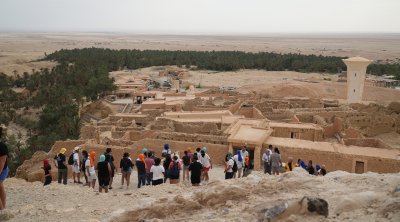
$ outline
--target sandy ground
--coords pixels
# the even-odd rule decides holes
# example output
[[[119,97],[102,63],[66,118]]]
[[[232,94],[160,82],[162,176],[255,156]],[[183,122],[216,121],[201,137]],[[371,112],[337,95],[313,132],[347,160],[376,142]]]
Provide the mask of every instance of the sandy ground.
[[[347,173],[340,171],[328,173],[326,177],[317,177],[309,175],[301,169],[278,176],[269,176],[257,171],[248,177],[229,181],[222,180],[223,176],[222,168],[216,168],[211,171],[211,180],[209,184],[198,187],[192,187],[184,184],[176,185],[165,184],[157,187],[147,187],[139,189],[132,187],[127,190],[118,188],[120,175],[116,176],[117,183],[109,194],[103,193],[99,194],[85,187],[70,183],[66,186],[54,183],[44,188],[40,182],[30,183],[14,178],[6,180],[5,184],[8,197],[8,212],[15,216],[8,221],[134,221],[155,221],[211,221],[256,221],[260,214],[260,209],[277,205],[283,202],[294,202],[299,200],[304,196],[320,197],[326,200],[329,205],[329,216],[303,215],[298,211],[291,211],[293,215],[289,215],[282,221],[400,221],[400,174],[384,174],[368,173],[360,175]],[[136,174],[131,181],[136,181]]]
[[[254,36],[206,36],[188,35],[184,36],[170,35],[146,35],[115,33],[0,33],[0,71],[11,75],[15,69],[18,73],[29,72],[33,69],[53,67],[54,63],[48,62],[35,62],[33,61],[44,57],[45,53],[51,53],[62,48],[67,49],[89,47],[98,47],[118,49],[154,49],[177,50],[232,50],[252,52],[266,51],[271,52],[311,54],[341,56],[354,56],[358,55],[377,60],[382,60],[399,61],[400,57],[400,35],[396,34],[362,34],[355,35],[345,34],[317,35],[273,34]]]

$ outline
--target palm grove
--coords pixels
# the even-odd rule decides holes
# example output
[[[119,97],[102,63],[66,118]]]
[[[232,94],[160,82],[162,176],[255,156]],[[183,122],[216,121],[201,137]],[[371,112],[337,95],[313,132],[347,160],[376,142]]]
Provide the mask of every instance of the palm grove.
[[[48,151],[56,140],[78,139],[81,124],[79,116],[79,108],[86,102],[95,101],[114,89],[113,79],[109,78],[108,72],[125,68],[135,69],[153,66],[175,65],[189,68],[222,71],[230,71],[242,69],[259,69],[273,71],[280,71],[284,70],[304,72],[314,72],[337,73],[346,68],[340,57],[293,54],[282,54],[265,52],[255,53],[250,53],[234,51],[206,51],[202,52],[194,51],[132,50],[116,50],[96,48],[87,48],[83,49],[61,50],[48,55],[43,59],[57,61],[58,65],[52,69],[32,70],[32,73],[24,73],[20,75],[16,72],[10,76],[0,73],[0,123],[7,124],[12,121],[28,129],[31,133],[25,148],[14,135],[5,139],[9,146],[12,154],[10,163],[13,173],[23,160],[30,158],[33,152],[40,150]],[[371,64],[368,68],[368,72],[376,75],[393,74],[400,80],[400,64]],[[20,111],[34,109],[40,110],[38,121],[21,118]],[[27,98],[22,98],[11,89],[15,87],[24,87],[28,92]]]

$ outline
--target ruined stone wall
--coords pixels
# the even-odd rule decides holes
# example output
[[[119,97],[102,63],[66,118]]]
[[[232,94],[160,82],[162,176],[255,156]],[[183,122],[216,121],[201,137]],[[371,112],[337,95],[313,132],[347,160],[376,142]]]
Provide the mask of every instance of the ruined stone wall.
[[[291,132],[295,133],[296,137],[294,138],[299,139],[313,141],[322,141],[323,139],[323,129],[311,129],[297,128],[277,127],[273,127],[273,132],[270,136],[286,138],[291,138]]]
[[[393,148],[391,147],[382,141],[383,140],[372,138],[353,138],[351,139],[344,139],[345,145],[350,145],[364,147],[372,147],[389,149]]]
[[[396,131],[396,127],[395,120],[394,118],[388,115],[380,114],[365,114],[364,112],[364,115],[353,115],[349,116],[346,120],[346,123],[350,126],[361,129],[364,134],[369,137],[375,136],[381,134]]]
[[[366,166],[366,171],[364,172],[370,171],[380,173],[396,173],[400,172],[400,160],[395,160],[376,157],[368,157],[356,155],[351,155],[333,152],[328,152],[309,149],[285,147],[279,146],[279,151],[280,149],[282,159],[284,162],[288,162],[288,157],[292,157],[296,163],[298,159],[303,159],[306,163],[311,159],[315,168],[315,164],[325,165],[328,172],[332,171],[339,170],[350,172],[355,172],[355,161],[363,161]],[[261,154],[264,153],[267,147],[263,147]],[[276,146],[272,144],[274,147]],[[261,158],[262,156],[258,157]]]
[[[173,121],[174,130],[172,131],[193,134],[204,134],[217,135],[221,135],[222,133],[220,129],[220,125],[216,123],[204,122],[179,122]]]
[[[96,138],[97,134],[96,133],[96,127],[92,125],[85,125],[81,127],[80,134],[80,138],[83,139],[91,139]]]
[[[201,134],[189,134],[185,133],[167,132],[158,132],[154,133],[153,138],[157,139],[166,140],[170,140],[186,142],[206,143],[211,144],[215,144],[228,145],[226,136],[207,135]]]
[[[231,105],[230,104],[229,110],[232,114],[236,114],[240,108],[242,104],[242,101],[240,100],[235,103]]]

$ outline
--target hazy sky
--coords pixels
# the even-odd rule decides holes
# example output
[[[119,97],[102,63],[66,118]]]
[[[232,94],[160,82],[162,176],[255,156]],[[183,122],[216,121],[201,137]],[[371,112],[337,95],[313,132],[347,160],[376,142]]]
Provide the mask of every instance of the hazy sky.
[[[257,33],[282,32],[381,32],[400,33],[400,0],[244,0],[106,0],[0,0],[0,31],[44,31],[117,32],[164,33]]]

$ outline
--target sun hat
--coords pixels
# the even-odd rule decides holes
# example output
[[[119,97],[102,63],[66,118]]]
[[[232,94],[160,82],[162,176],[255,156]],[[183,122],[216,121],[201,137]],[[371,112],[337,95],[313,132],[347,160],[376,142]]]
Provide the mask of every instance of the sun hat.
[[[60,152],[58,153],[65,154],[66,150],[66,148],[61,148]]]

